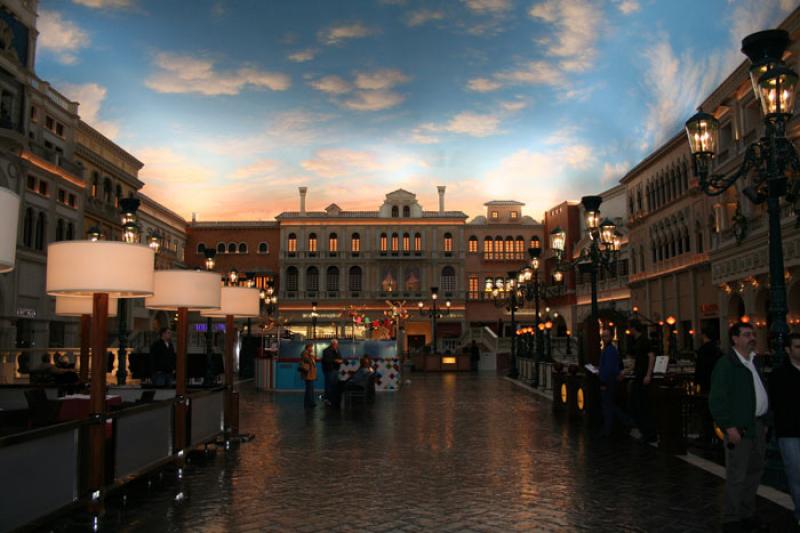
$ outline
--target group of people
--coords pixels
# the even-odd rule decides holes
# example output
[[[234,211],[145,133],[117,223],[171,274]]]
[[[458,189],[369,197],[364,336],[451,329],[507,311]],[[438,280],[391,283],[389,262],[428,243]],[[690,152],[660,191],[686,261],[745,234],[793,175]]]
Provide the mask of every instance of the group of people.
[[[704,439],[713,434],[713,426],[719,427],[725,446],[726,480],[722,520],[724,531],[765,531],[765,527],[756,513],[756,493],[764,471],[766,447],[772,431],[779,447],[795,509],[795,520],[800,528],[800,409],[796,406],[800,386],[800,333],[789,334],[786,344],[788,355],[781,366],[774,368],[767,379],[762,371],[761,364],[755,353],[756,339],[752,324],[740,322],[732,325],[728,333],[732,349],[723,355],[708,332],[703,332],[704,343],[698,351],[695,378],[701,394],[708,394],[708,408],[704,422]],[[604,435],[610,435],[615,419],[627,427],[637,425],[644,441],[656,440],[656,432],[649,411],[649,388],[652,381],[655,355],[641,324],[632,324],[635,361],[631,394],[633,419],[615,405],[615,390],[622,378],[623,367],[609,330],[602,331],[603,347],[598,374],[600,379]]]
[[[334,339],[322,354],[321,363],[324,381],[324,393],[319,397],[328,407],[340,408],[342,393],[350,388],[368,392],[376,375],[370,357],[366,355],[360,358],[358,370],[346,380],[339,379],[341,365],[344,361],[340,353],[338,340]],[[313,409],[316,405],[314,386],[317,376],[317,362],[313,344],[307,343],[303,352],[298,368],[305,385],[304,405],[305,409]]]

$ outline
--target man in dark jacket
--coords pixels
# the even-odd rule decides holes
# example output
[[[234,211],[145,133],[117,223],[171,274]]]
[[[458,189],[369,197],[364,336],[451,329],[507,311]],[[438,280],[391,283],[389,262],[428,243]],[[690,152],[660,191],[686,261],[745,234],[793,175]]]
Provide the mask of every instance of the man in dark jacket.
[[[600,381],[601,400],[603,420],[602,435],[606,437],[611,436],[614,418],[618,418],[626,426],[631,424],[627,417],[616,404],[615,400],[617,383],[622,379],[623,368],[618,350],[613,343],[612,333],[610,329],[604,329],[601,334],[603,344],[598,371],[598,377]]]
[[[339,372],[340,365],[343,361],[338,349],[338,340],[333,339],[328,347],[323,351],[322,358],[322,367],[324,375],[325,389],[324,400],[327,405],[339,406],[339,396],[338,392]]]
[[[759,370],[755,365],[755,337],[752,325],[748,323],[736,323],[730,329],[729,334],[732,344],[731,352],[719,359],[712,374],[709,405],[714,421],[725,432],[726,480],[722,521],[724,531],[757,530],[762,524],[755,513],[756,492],[763,474],[766,445],[766,430],[765,419],[769,405],[767,393]]]
[[[715,365],[721,355],[716,338],[712,338],[712,333],[707,328],[701,332],[703,343],[697,352],[694,381],[699,388],[699,395],[708,395],[711,383],[711,376]],[[702,424],[700,439],[701,442],[706,445],[711,443],[713,439],[713,421],[706,401],[700,407],[702,420]]]
[[[789,356],[781,367],[773,371],[769,384],[770,406],[774,414],[774,428],[783,460],[790,491],[793,498],[795,519],[800,527],[800,411],[797,407],[797,402],[800,395],[800,334],[795,333],[788,336]]]
[[[159,339],[152,344],[150,348],[150,355],[152,367],[152,373],[151,380],[153,385],[160,387],[171,385],[173,380],[172,377],[175,370],[176,362],[176,357],[174,343],[172,343],[172,336],[171,331],[167,328],[162,328],[159,333]]]
[[[638,321],[631,321],[631,328],[634,340],[633,346],[634,364],[634,378],[631,384],[631,409],[634,420],[645,442],[655,442],[657,438],[656,428],[651,416],[649,403],[650,391],[656,354],[652,342],[647,338],[645,325]]]

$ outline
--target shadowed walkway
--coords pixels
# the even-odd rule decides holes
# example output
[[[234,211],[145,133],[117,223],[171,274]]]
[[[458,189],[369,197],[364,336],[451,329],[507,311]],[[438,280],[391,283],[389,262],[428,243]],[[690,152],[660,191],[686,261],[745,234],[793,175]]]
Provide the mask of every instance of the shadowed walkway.
[[[120,495],[110,499],[106,527],[118,531],[308,531],[477,530],[705,531],[716,530],[724,482],[712,475],[627,438],[608,442],[552,415],[550,403],[494,376],[411,374],[412,383],[399,392],[380,394],[375,405],[357,412],[329,412],[320,407],[305,415],[300,394],[260,393],[245,387],[242,396],[242,428],[257,435],[255,441],[190,465],[180,486],[168,471],[148,489],[143,484],[130,490],[126,507],[121,505]],[[765,519],[776,525],[789,523],[791,513],[765,500],[758,500]],[[50,527],[64,531],[77,523],[62,520]]]

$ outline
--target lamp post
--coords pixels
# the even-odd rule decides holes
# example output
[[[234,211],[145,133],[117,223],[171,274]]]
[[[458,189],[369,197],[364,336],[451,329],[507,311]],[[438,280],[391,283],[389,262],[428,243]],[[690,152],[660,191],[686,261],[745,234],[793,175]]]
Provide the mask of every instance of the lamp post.
[[[591,318],[587,333],[590,359],[593,364],[597,364],[599,359],[600,343],[598,327],[599,310],[598,306],[597,283],[598,272],[602,269],[611,270],[615,264],[619,248],[619,240],[614,222],[608,219],[601,220],[601,213],[599,208],[602,203],[602,196],[584,196],[581,201],[586,213],[585,218],[586,231],[589,238],[589,245],[581,251],[580,257],[576,261],[565,260],[563,256],[566,242],[566,233],[560,228],[556,228],[551,234],[551,245],[556,254],[558,262],[556,273],[562,272],[562,267],[566,265],[571,268],[576,266],[581,272],[590,274],[591,292]]]
[[[46,283],[47,293],[52,296],[92,296],[91,353],[91,367],[89,447],[89,474],[87,482],[90,495],[90,512],[95,515],[101,513],[103,508],[103,490],[105,486],[105,453],[106,387],[105,356],[107,348],[107,323],[109,296],[122,298],[145,297],[152,294],[154,287],[153,264],[153,251],[146,247],[106,241],[64,241],[49,244]]]
[[[518,377],[518,368],[516,360],[517,354],[517,333],[516,310],[521,307],[520,302],[522,296],[518,293],[519,287],[517,280],[520,272],[514,271],[510,271],[507,278],[497,278],[492,286],[491,279],[487,279],[485,290],[492,299],[496,307],[506,307],[510,311],[512,335],[511,336],[511,366],[509,372],[509,377],[514,378]]]
[[[312,300],[312,310],[311,314],[312,328],[312,339],[316,339],[316,329],[318,313],[317,312],[317,302]]]
[[[699,180],[700,188],[709,196],[718,196],[738,182],[742,194],[755,204],[766,203],[768,213],[770,302],[769,309],[774,365],[780,365],[785,355],[784,347],[789,330],[787,322],[787,303],[781,230],[781,197],[791,203],[800,225],[800,159],[793,144],[786,136],[786,126],[794,112],[798,75],[783,62],[783,54],[790,41],[788,32],[781,30],[766,30],[747,36],[742,40],[742,51],[751,60],[750,77],[756,97],[760,102],[765,127],[763,136],[748,146],[739,169],[728,176],[711,173],[711,165],[718,148],[719,121],[715,117],[700,110],[686,122],[686,130],[694,165],[694,174]]]
[[[225,390],[224,423],[226,439],[238,439],[238,394],[234,390],[233,368],[234,364],[234,317],[254,317],[259,315],[260,305],[259,290],[247,287],[225,286],[220,289],[220,309],[201,311],[201,315],[209,318],[220,317],[225,319],[225,352],[224,356],[225,378]]]
[[[220,284],[218,275],[213,272],[182,270],[158,270],[153,275],[154,295],[145,299],[145,306],[151,309],[177,311],[176,375],[175,448],[179,470],[183,466],[187,437],[187,411],[188,407],[187,390],[187,355],[188,333],[188,314],[190,310],[218,309],[220,305]]]
[[[418,304],[419,313],[423,316],[428,316],[431,318],[432,328],[432,344],[431,348],[432,355],[435,355],[437,350],[437,319],[450,313],[451,302],[448,299],[445,303],[445,311],[440,312],[438,305],[438,287],[433,286],[430,288],[431,298],[431,305],[429,310],[424,309],[424,302],[420,301]]]
[[[206,374],[204,379],[206,388],[214,386],[215,377],[213,365],[213,320],[209,316],[206,321],[206,331],[205,338],[206,344],[205,348],[206,358]],[[204,264],[207,271],[214,271],[215,263],[216,250],[212,248],[204,248],[204,252],[205,260]]]
[[[127,305],[125,299],[119,299],[118,304],[118,345],[117,362],[118,366],[116,375],[117,379],[117,385],[121,386],[125,384],[127,379],[127,338],[128,334],[127,313]],[[136,213],[140,205],[140,199],[133,197],[128,197],[120,199],[120,207],[122,214],[121,219],[123,230],[123,242],[130,244],[138,244],[140,231],[138,226]],[[150,247],[154,252],[154,262],[157,249],[151,246]]]
[[[669,336],[668,340],[669,346],[669,351],[670,357],[675,358],[677,351],[677,347],[675,326],[677,322],[677,320],[674,316],[670,315],[664,320],[668,328]]]

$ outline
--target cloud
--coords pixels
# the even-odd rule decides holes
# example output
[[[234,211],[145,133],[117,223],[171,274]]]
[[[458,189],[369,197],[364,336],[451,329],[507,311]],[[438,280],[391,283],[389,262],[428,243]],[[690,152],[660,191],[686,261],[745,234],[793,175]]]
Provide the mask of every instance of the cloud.
[[[373,151],[357,150],[345,148],[319,149],[312,158],[301,162],[302,168],[320,177],[332,179],[339,178],[357,179],[361,177],[372,176],[376,177],[385,174],[396,179],[396,173],[401,173],[415,168],[426,167],[425,163],[409,155],[395,153],[381,154]],[[363,183],[360,187],[356,185],[353,190],[364,189]]]
[[[477,92],[489,92],[494,91],[502,87],[502,83],[499,83],[498,81],[485,78],[475,78],[468,81],[467,87],[469,90]]]
[[[595,45],[598,33],[604,22],[602,8],[586,0],[547,0],[533,6],[529,11],[529,15],[534,18],[540,19],[554,26],[555,36],[546,46],[548,54],[557,58],[562,69],[571,72],[579,72],[587,70],[593,65],[597,52]]]
[[[314,59],[317,53],[316,49],[309,48],[309,49],[302,50],[292,53],[288,55],[288,59],[293,62],[297,62],[300,63],[310,61]]]
[[[436,21],[443,20],[445,16],[444,12],[440,10],[418,9],[407,14],[406,19],[406,25],[410,27],[417,27],[432,21]]]
[[[350,83],[338,76],[330,75],[311,82],[308,84],[315,89],[328,94],[336,95],[349,93],[352,89],[352,87]]]
[[[622,0],[617,3],[617,7],[621,13],[625,15],[629,15],[640,10],[640,5],[638,0]]]
[[[464,2],[471,11],[478,13],[499,13],[508,11],[511,7],[511,0],[464,0]]]
[[[607,186],[618,181],[630,170],[631,166],[628,161],[622,161],[614,164],[606,162],[603,167],[603,171],[600,180],[602,185]]]
[[[318,37],[321,42],[327,45],[335,45],[340,44],[347,40],[362,38],[374,35],[378,33],[377,29],[368,27],[360,22],[335,26],[319,32]]]
[[[238,94],[247,87],[277,91],[283,91],[291,86],[290,76],[281,73],[264,71],[253,67],[243,67],[236,70],[222,72],[215,69],[214,60],[198,57],[161,52],[157,54],[154,61],[158,70],[145,81],[146,86],[160,93],[196,93],[209,96]]]
[[[410,78],[399,70],[393,69],[383,69],[367,73],[357,73],[354,82],[359,89],[374,90],[382,90],[389,89],[399,84],[407,83]]]
[[[515,113],[524,109],[529,106],[527,101],[521,100],[514,100],[512,101],[505,101],[500,103],[501,108],[505,111],[511,113]]]
[[[88,34],[73,22],[66,19],[58,12],[41,9],[37,23],[37,28],[39,32],[38,45],[39,50],[53,55],[58,62],[69,65],[77,62],[77,52],[91,43]]]
[[[97,9],[118,8],[127,8],[132,7],[134,0],[71,0],[75,4]]]
[[[145,147],[136,151],[136,157],[146,164],[140,172],[140,177],[143,181],[159,185],[200,185],[208,182],[213,178],[214,174],[212,170],[194,157],[178,152],[168,147]]]
[[[115,139],[118,135],[120,127],[119,123],[115,121],[108,121],[100,119],[100,111],[107,94],[107,88],[95,83],[79,84],[64,83],[59,86],[59,90],[70,99],[79,103],[79,114],[82,120],[90,125],[111,139]]]
[[[267,178],[274,177],[280,169],[281,165],[279,161],[272,159],[262,159],[240,168],[230,174],[229,179],[234,180],[241,180],[255,178]]]
[[[513,85],[517,84],[526,85],[560,85],[564,80],[564,75],[559,69],[550,63],[545,61],[531,61],[518,64],[515,68],[508,70],[499,72],[494,75],[495,79],[502,82]]]
[[[405,100],[404,96],[395,92],[389,91],[358,91],[350,98],[343,100],[340,104],[347,108],[358,111],[376,111],[386,109],[397,106]]]
[[[459,113],[452,117],[448,122],[440,124],[430,123],[419,126],[412,134],[412,139],[416,138],[424,140],[423,144],[431,144],[438,141],[435,137],[427,136],[429,132],[443,132],[466,135],[474,137],[485,137],[502,133],[499,129],[501,121],[498,116],[491,114],[480,114],[468,111]]]

